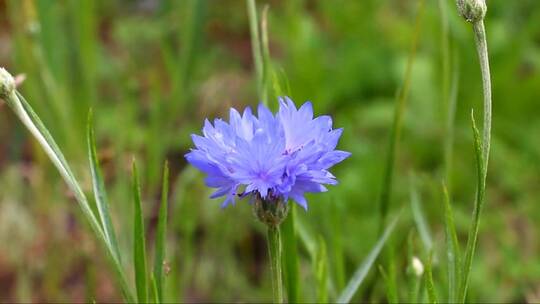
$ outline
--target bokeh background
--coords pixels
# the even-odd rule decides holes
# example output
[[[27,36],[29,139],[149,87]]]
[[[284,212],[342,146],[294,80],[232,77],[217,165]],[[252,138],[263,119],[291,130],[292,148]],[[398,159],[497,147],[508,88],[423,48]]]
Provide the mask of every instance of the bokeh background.
[[[199,132],[204,119],[226,115],[230,106],[240,109],[258,104],[246,1],[226,0],[95,0],[0,0],[0,64],[13,73],[27,75],[20,89],[54,135],[87,191],[91,191],[85,140],[86,115],[93,108],[99,155],[103,166],[115,227],[124,252],[129,252],[132,241],[130,171],[131,159],[136,158],[141,170],[148,241],[154,238],[163,163],[167,159],[172,169],[167,264],[166,299],[173,301],[265,301],[271,298],[264,229],[254,218],[247,201],[221,210],[219,200],[211,200],[201,174],[186,164],[183,155],[191,148],[190,134]],[[397,92],[402,85],[418,12],[418,0],[286,0],[257,0],[258,10],[268,3],[268,31],[272,63],[289,95],[299,104],[310,99],[317,114],[332,114],[335,126],[346,129],[338,148],[352,152],[352,156],[333,170],[340,182],[326,193],[308,196],[310,211],[296,210],[302,237],[299,248],[302,300],[316,300],[317,267],[312,256],[314,248],[325,248],[330,299],[334,299],[377,240],[381,185]],[[481,79],[470,25],[458,17],[453,0],[425,1],[401,138],[398,146],[391,210],[405,209],[393,238],[396,274],[402,299],[406,299],[410,280],[410,254],[423,257],[422,244],[410,211],[411,198],[421,203],[434,245],[434,277],[439,294],[444,298],[444,214],[441,185],[444,178],[449,186],[461,245],[465,244],[473,206],[476,181],[470,115],[473,108],[479,121],[482,113]],[[469,294],[470,301],[540,302],[540,119],[540,2],[536,0],[505,1],[490,0],[486,23],[493,81],[493,137],[487,196]],[[0,103],[0,301],[120,301],[106,260],[60,176],[7,106]],[[374,269],[355,300],[386,301],[385,286]],[[448,139],[447,118],[452,92],[457,100],[452,163],[446,167],[444,147]],[[275,110],[277,100],[269,100]]]

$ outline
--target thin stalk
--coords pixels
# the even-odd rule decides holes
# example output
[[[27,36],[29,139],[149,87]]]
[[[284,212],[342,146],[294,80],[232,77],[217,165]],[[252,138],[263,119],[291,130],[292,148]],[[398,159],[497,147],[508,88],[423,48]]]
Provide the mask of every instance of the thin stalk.
[[[283,303],[283,298],[281,258],[281,242],[279,226],[268,226],[267,237],[269,253],[271,270],[272,278],[273,300],[274,303]]]
[[[419,35],[420,35],[422,14],[424,10],[424,0],[419,0],[419,7],[416,19],[415,28],[408,59],[407,62],[403,86],[399,92],[395,109],[392,129],[387,154],[379,202],[380,202],[380,214],[379,233],[382,233],[386,220],[391,199],[392,186],[395,160],[397,152],[397,147],[400,136],[405,108],[412,77],[412,69],[416,53]]]
[[[104,248],[108,258],[112,264],[125,300],[131,303],[133,299],[126,276],[122,268],[119,260],[113,249],[110,245],[103,229],[91,208],[86,196],[73,174],[68,164],[56,143],[37,115],[22,95],[13,89],[10,92],[0,92],[1,99],[2,97],[42,147],[74,195],[81,208],[84,215],[88,221],[92,230],[97,238]],[[6,83],[5,79],[0,79],[1,91],[6,87]],[[5,71],[0,71],[1,78],[6,77],[5,74],[10,75]]]
[[[246,0],[247,4],[247,8],[249,20],[251,39],[253,61],[254,61],[255,70],[258,96],[260,101],[264,101],[264,82],[264,67],[262,51],[260,35],[259,34],[259,25],[257,17],[257,12],[256,7],[255,0]]]
[[[491,135],[492,105],[491,79],[490,72],[488,52],[486,35],[484,23],[483,21],[478,21],[473,24],[474,34],[476,47],[479,59],[482,76],[482,80],[484,100],[484,119],[483,124],[482,147],[482,151],[484,163],[483,169],[484,169],[483,175],[484,183],[487,176],[488,163],[489,159]]]
[[[474,116],[472,116],[473,128],[475,135],[475,141],[478,166],[478,185],[476,198],[476,202],[473,213],[473,223],[468,237],[467,250],[465,258],[464,271],[461,290],[461,301],[465,302],[466,298],[471,268],[477,242],[481,214],[485,200],[486,183],[490,149],[491,131],[492,109],[490,72],[485,27],[482,19],[473,23],[473,27],[476,47],[480,63],[482,78],[484,101],[484,115],[482,141],[480,144],[474,120]]]

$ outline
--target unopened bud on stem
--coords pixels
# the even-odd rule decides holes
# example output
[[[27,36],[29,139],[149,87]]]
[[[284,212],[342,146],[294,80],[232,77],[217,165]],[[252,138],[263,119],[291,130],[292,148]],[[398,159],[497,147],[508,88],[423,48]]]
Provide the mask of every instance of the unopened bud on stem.
[[[486,14],[487,10],[487,6],[485,0],[456,0],[457,5],[460,15],[468,21],[474,23],[483,20]]]
[[[256,196],[253,208],[255,214],[259,220],[265,224],[270,227],[276,227],[280,225],[286,217],[288,213],[289,208],[287,203],[280,197],[276,197],[269,195],[265,198],[260,197],[260,195]]]
[[[5,99],[11,95],[14,91],[16,86],[15,81],[11,74],[6,70],[4,68],[0,68],[0,98]]]

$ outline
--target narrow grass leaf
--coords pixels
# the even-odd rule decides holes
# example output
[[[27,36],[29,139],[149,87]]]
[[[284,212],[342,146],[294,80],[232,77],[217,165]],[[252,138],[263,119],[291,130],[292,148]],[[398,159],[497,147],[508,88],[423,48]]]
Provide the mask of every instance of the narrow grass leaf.
[[[132,188],[134,201],[134,246],[133,250],[134,258],[135,280],[136,285],[137,297],[139,303],[147,303],[147,275],[146,260],[145,237],[145,232],[140,191],[139,176],[135,162],[134,160],[132,166],[133,174]]]
[[[433,277],[432,272],[432,252],[430,252],[426,265],[426,277],[425,275],[426,286],[428,297],[430,303],[438,303],[438,302],[434,285]]]
[[[421,30],[421,18],[423,14],[425,0],[419,0],[419,7],[416,19],[414,33],[407,62],[405,74],[404,83],[397,96],[396,104],[391,132],[390,141],[388,147],[379,201],[380,215],[379,233],[386,224],[386,220],[389,209],[391,198],[393,178],[394,171],[394,167],[402,125],[408,95],[412,78],[412,69],[416,55],[416,52],[418,40]]]
[[[114,229],[111,219],[108,203],[107,195],[102,174],[100,168],[100,164],[97,155],[94,130],[93,125],[93,113],[90,109],[88,116],[87,131],[87,147],[92,179],[92,184],[97,208],[101,222],[101,226],[104,232],[106,240],[109,244],[118,260],[120,260],[120,255]]]
[[[156,280],[153,274],[151,274],[150,277],[150,283],[152,294],[152,299],[153,303],[162,303],[162,302],[159,298],[159,297]]]
[[[293,303],[299,302],[299,288],[300,286],[298,270],[298,260],[297,239],[295,223],[296,213],[296,208],[295,204],[291,204],[291,207],[288,216],[281,226],[283,245],[283,253],[284,275],[287,294],[288,302]]]
[[[428,252],[432,249],[433,243],[430,230],[425,217],[422,207],[419,194],[416,185],[414,177],[411,177],[410,188],[410,196],[411,208],[414,220],[426,252]]]
[[[380,238],[364,261],[357,269],[353,275],[346,287],[340,295],[337,300],[338,303],[349,303],[356,292],[361,285],[379,254],[384,246],[391,233],[395,227],[398,221],[399,216],[396,217],[387,227],[382,234]]]
[[[465,303],[471,269],[478,236],[480,217],[484,201],[485,187],[485,179],[483,151],[482,145],[474,117],[474,114],[471,110],[472,131],[473,129],[475,151],[477,167],[477,186],[475,204],[473,212],[473,221],[468,234],[468,238],[462,275],[461,282],[460,295],[459,300]]]
[[[251,38],[252,53],[255,69],[255,73],[259,100],[264,101],[263,94],[264,66],[262,53],[261,42],[259,32],[259,25],[257,15],[257,10],[255,0],[246,0],[249,22]]]
[[[379,271],[385,283],[385,289],[388,303],[398,303],[399,301],[398,296],[397,287],[395,283],[395,280],[390,279],[390,278],[389,274],[385,271],[382,265],[379,265]]]
[[[328,275],[328,264],[327,255],[326,244],[322,236],[319,236],[318,241],[318,248],[316,256],[315,265],[315,274],[317,282],[317,303],[328,303],[328,282],[329,284]]]
[[[163,303],[163,264],[165,260],[165,254],[166,232],[167,225],[168,203],[169,181],[169,167],[167,161],[164,166],[163,181],[162,185],[161,202],[158,219],[156,240],[155,247],[154,267],[153,276],[159,302],[159,303]]]
[[[93,212],[83,191],[73,174],[63,154],[48,130],[44,125],[39,117],[34,111],[30,105],[20,93],[16,91],[12,94],[4,97],[6,102],[19,118],[42,147],[74,195],[85,217],[89,223],[94,234],[104,247],[107,257],[113,266],[115,275],[125,300],[128,302],[133,302],[133,297],[129,287],[125,273],[120,262],[117,258],[113,248],[109,244],[98,220]]]
[[[448,281],[448,293],[449,297],[448,301],[452,303],[456,302],[460,276],[461,270],[461,255],[455,226],[453,213],[447,189],[443,183],[442,187],[444,196],[445,218],[445,231],[446,245]]]

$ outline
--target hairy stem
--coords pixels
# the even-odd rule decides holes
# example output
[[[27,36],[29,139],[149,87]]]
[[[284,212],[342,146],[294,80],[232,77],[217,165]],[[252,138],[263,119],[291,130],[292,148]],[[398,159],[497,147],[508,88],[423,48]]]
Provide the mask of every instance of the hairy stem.
[[[484,170],[483,175],[484,183],[487,176],[488,165],[490,148],[491,134],[492,104],[491,79],[489,64],[488,52],[485,28],[483,21],[477,21],[473,25],[476,47],[481,67],[484,102],[484,119],[483,124],[482,149],[484,164],[483,168]]]
[[[488,54],[485,30],[483,21],[481,20],[473,23],[476,46],[479,58],[482,76],[484,101],[484,115],[482,141],[480,144],[479,136],[474,121],[474,117],[472,117],[473,127],[475,134],[475,142],[478,166],[478,184],[476,202],[473,214],[473,221],[468,240],[464,268],[464,276],[462,281],[461,294],[460,300],[464,303],[466,298],[471,268],[478,237],[481,214],[485,200],[486,183],[491,134],[491,89],[489,65]]]
[[[279,226],[270,226],[269,224],[267,232],[268,247],[269,251],[270,262],[272,278],[273,300],[274,303],[283,303],[283,297],[281,259],[281,240]]]

